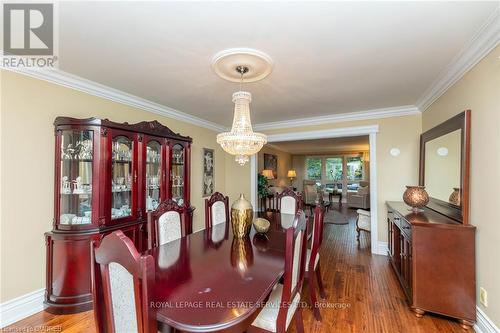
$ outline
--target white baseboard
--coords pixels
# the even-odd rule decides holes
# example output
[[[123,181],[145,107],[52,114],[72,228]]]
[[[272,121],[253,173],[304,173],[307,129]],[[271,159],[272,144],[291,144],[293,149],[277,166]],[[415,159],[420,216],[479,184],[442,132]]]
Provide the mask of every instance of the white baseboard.
[[[377,247],[377,251],[374,253],[379,255],[383,255],[387,256],[388,250],[388,242],[385,242],[379,241]]]
[[[487,316],[479,307],[476,307],[477,319],[475,326],[474,324],[474,329],[476,333],[500,333],[499,329]]]
[[[13,299],[0,304],[0,328],[3,328],[9,325],[34,314],[43,310],[44,308],[43,303],[44,299],[45,289],[43,288],[38,290],[37,290]]]

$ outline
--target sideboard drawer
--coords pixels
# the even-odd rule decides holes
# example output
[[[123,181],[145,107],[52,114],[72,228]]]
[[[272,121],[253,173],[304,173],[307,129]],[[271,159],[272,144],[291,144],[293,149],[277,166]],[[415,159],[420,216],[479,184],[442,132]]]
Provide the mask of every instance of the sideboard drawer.
[[[403,233],[411,240],[412,230],[411,226],[408,221],[403,218],[402,217],[399,221],[400,228]]]

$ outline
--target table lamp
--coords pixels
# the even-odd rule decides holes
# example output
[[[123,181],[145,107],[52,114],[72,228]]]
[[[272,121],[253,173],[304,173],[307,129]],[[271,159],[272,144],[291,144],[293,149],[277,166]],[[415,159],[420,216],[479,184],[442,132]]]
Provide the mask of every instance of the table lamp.
[[[274,175],[273,170],[268,169],[264,169],[261,174],[269,180],[274,179]]]
[[[287,177],[290,178],[290,186],[292,186],[293,179],[296,178],[297,174],[296,176],[296,171],[293,169],[289,170],[288,169]]]

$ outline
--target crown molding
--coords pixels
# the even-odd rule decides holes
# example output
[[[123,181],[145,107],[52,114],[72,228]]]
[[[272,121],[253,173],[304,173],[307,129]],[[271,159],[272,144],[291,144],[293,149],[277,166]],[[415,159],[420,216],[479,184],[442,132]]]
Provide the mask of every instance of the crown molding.
[[[500,43],[500,5],[496,9],[488,18],[478,31],[466,45],[453,59],[433,83],[422,95],[418,100],[416,104],[423,113],[429,106],[441,96],[494,48]]]
[[[350,121],[385,118],[392,117],[405,116],[419,114],[420,110],[416,106],[410,105],[376,109],[347,113],[343,113],[324,116],[294,119],[289,120],[255,124],[253,128],[260,131],[265,130],[308,126],[315,125],[319,125],[327,123],[332,123]]]
[[[1,68],[59,85],[83,92],[146,111],[208,129],[219,132],[225,131],[226,127],[222,125],[206,120],[160,104],[145,99],[98,83],[60,70],[40,70],[18,69],[7,68],[2,66]]]

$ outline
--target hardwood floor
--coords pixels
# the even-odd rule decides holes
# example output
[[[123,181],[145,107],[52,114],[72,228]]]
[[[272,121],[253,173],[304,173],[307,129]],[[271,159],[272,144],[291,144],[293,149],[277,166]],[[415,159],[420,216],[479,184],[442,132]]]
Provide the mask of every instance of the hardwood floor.
[[[396,278],[385,256],[370,255],[370,235],[362,231],[359,244],[356,239],[355,224],[356,210],[349,210],[344,206],[340,211],[350,220],[348,225],[325,224],[323,247],[321,251],[321,261],[323,277],[328,297],[322,304],[330,307],[320,310],[323,317],[322,322],[315,322],[311,309],[303,309],[305,332],[335,332],[400,333],[465,332],[456,321],[442,317],[428,314],[419,319],[409,310],[405,298]],[[23,331],[20,329],[43,328],[38,332],[95,332],[92,310],[80,314],[56,316],[45,312],[41,312],[12,325],[6,328],[5,331]],[[307,284],[303,294],[303,301],[308,302]],[[294,325],[290,325],[289,332],[295,332]]]

